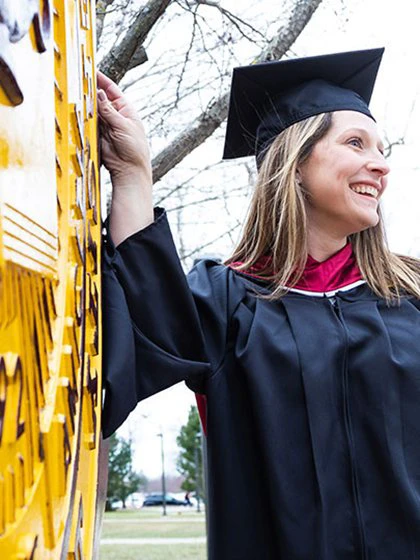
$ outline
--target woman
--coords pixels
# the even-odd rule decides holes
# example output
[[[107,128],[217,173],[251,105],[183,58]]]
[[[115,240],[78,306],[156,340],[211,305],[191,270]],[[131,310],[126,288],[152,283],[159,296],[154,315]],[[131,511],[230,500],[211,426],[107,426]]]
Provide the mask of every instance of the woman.
[[[206,260],[194,268],[186,282],[174,248],[163,210],[152,212],[150,163],[143,129],[131,107],[110,80],[99,75],[99,111],[105,131],[102,141],[104,163],[111,172],[114,191],[104,261],[105,364],[108,378],[104,414],[104,436],[116,429],[139,400],[184,379],[189,387],[205,397],[208,446],[209,560],[347,560],[391,560],[420,558],[420,358],[419,267],[416,261],[391,254],[385,245],[378,203],[385,189],[389,169],[375,122],[368,107],[382,49],[253,66],[235,70],[224,157],[239,157],[255,150],[260,173],[243,236],[227,266]]]

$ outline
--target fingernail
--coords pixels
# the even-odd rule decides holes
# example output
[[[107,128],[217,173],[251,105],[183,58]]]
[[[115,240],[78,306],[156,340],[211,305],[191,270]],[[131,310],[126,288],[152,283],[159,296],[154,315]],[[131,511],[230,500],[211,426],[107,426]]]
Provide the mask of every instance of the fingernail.
[[[107,100],[107,97],[104,91],[100,89],[98,91],[98,100],[102,102]]]

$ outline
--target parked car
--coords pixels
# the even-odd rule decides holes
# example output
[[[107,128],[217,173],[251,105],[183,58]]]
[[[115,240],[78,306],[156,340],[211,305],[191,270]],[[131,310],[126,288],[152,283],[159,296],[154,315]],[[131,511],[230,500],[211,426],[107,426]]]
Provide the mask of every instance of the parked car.
[[[143,503],[143,507],[148,506],[163,505],[163,493],[154,493],[146,496]],[[167,494],[165,499],[166,505],[187,505],[187,502],[184,500],[180,500],[169,494]]]

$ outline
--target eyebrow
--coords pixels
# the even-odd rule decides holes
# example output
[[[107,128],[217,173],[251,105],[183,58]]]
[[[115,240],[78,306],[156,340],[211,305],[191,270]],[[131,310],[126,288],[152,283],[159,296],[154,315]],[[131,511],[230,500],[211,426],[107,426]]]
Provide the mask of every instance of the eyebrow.
[[[365,129],[357,127],[350,127],[350,128],[343,132],[343,134],[347,134],[353,132],[366,136],[370,137],[370,133]],[[378,137],[378,141],[377,144],[383,151],[384,149],[384,144],[382,140]]]

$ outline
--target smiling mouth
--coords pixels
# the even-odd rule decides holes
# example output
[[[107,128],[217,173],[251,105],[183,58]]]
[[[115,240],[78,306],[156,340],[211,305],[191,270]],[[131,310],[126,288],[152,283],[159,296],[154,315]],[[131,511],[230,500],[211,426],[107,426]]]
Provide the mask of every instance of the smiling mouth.
[[[351,190],[356,193],[363,196],[370,198],[377,199],[379,195],[379,190],[374,187],[370,185],[366,185],[362,184],[360,185],[356,185],[350,186]]]

